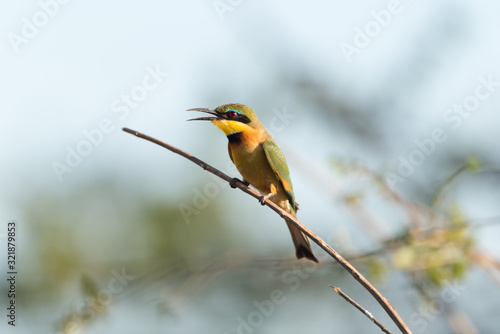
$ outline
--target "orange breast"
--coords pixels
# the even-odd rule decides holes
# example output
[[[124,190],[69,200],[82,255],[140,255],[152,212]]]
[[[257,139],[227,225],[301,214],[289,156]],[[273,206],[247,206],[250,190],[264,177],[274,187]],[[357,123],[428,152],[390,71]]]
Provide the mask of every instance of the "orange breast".
[[[276,189],[280,186],[279,182],[275,174],[270,167],[261,144],[264,140],[257,132],[245,131],[240,134],[240,140],[229,143],[229,148],[233,162],[244,179],[248,182],[260,192],[264,194],[271,192],[271,185],[274,185]]]

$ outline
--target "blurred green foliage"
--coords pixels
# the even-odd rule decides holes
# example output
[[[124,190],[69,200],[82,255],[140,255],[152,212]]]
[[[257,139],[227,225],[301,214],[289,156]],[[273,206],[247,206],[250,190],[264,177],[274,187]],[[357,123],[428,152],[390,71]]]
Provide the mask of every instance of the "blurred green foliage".
[[[130,192],[115,184],[106,184],[94,183],[81,188],[74,188],[68,193],[61,195],[46,193],[42,195],[34,194],[23,205],[26,209],[26,229],[29,233],[29,253],[30,261],[25,261],[23,288],[30,293],[30,301],[49,296],[56,298],[65,292],[64,286],[72,286],[84,275],[91,273],[98,281],[108,279],[111,269],[126,266],[129,272],[139,271],[143,268],[153,267],[161,263],[183,267],[185,261],[191,258],[212,256],[225,249],[227,234],[216,201],[212,202],[187,224],[178,208],[178,204],[184,202],[190,203],[189,194],[170,200],[161,201],[137,192]],[[93,286],[88,276],[83,276],[85,294],[92,294]]]

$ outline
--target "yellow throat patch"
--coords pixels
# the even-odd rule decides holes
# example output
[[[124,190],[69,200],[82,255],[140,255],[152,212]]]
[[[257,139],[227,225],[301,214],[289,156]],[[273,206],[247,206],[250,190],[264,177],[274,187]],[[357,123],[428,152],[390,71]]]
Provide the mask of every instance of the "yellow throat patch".
[[[247,124],[241,122],[230,120],[224,120],[219,119],[215,120],[210,121],[220,129],[227,135],[225,136],[230,135],[239,132],[241,132],[250,128]]]

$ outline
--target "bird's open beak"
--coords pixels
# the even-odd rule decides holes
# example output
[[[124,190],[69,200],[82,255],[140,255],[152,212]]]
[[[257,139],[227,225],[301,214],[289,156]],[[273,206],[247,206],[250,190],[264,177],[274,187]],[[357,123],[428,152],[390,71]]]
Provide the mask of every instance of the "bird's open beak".
[[[222,118],[219,116],[222,116],[215,111],[215,110],[207,108],[192,108],[194,109],[189,109],[186,111],[198,111],[207,113],[216,116],[214,117],[202,117],[189,119],[188,121],[199,120],[206,120],[210,121]]]

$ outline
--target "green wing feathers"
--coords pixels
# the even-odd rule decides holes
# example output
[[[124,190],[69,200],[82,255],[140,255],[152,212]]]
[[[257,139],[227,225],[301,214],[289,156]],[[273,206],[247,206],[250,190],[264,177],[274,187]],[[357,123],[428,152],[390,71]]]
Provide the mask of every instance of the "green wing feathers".
[[[289,200],[290,204],[295,212],[297,211],[294,196],[292,184],[288,167],[285,157],[283,153],[279,147],[275,142],[267,140],[262,144],[264,149],[265,154],[268,162],[270,166],[275,173],[278,179],[282,185],[286,193]]]

